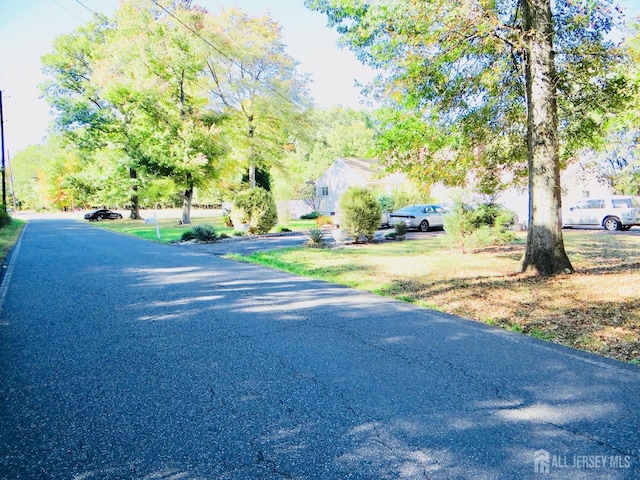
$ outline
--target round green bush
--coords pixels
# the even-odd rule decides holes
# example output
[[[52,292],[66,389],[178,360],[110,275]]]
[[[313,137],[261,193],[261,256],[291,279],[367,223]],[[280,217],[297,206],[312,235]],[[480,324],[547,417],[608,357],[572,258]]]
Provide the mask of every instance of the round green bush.
[[[349,187],[340,199],[339,206],[341,214],[341,228],[347,231],[348,235],[358,242],[362,237],[368,241],[373,240],[375,232],[380,226],[381,221],[382,209],[380,204],[371,191],[363,187]]]
[[[181,236],[181,240],[184,241],[196,240],[200,242],[217,242],[222,236],[218,234],[214,226],[209,224],[202,224],[194,226],[191,230],[183,232]]]
[[[231,216],[235,225],[249,223],[251,233],[261,234],[269,232],[277,223],[277,208],[272,194],[260,187],[256,187],[239,193],[235,198],[232,211]]]

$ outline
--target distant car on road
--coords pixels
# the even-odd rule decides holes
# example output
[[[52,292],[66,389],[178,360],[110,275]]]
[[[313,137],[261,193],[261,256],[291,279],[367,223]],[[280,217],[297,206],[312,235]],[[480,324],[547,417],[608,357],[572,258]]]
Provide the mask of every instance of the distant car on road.
[[[124,218],[121,214],[107,209],[98,209],[87,213],[84,215],[84,219],[91,221],[99,221],[108,219],[111,220],[116,220]]]
[[[637,198],[630,196],[609,196],[611,197],[590,198],[582,200],[577,203],[563,212],[563,227],[584,226],[601,226],[610,231],[619,230],[628,230],[635,225],[640,225],[640,202]]]
[[[408,228],[414,228],[426,233],[432,227],[443,227],[443,220],[446,210],[439,205],[418,204],[404,207],[390,214],[390,222],[392,226],[399,223],[405,223]]]

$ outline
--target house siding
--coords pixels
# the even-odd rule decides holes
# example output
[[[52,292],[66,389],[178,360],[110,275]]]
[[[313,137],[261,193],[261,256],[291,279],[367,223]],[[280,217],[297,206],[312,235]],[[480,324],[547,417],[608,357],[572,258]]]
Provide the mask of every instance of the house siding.
[[[366,159],[352,159],[338,158],[333,163],[316,182],[316,189],[320,196],[323,188],[327,188],[327,195],[321,197],[320,212],[326,215],[333,215],[338,209],[340,198],[349,187],[356,186],[374,189],[379,189],[389,194],[396,188],[406,182],[406,176],[402,174],[393,174],[376,179],[375,174],[376,160]],[[357,164],[358,168],[353,167]]]

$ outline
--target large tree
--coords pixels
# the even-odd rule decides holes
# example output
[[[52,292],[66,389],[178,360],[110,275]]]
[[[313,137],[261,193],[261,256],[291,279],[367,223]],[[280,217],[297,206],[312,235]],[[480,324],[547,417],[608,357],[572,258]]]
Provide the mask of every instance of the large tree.
[[[118,192],[118,185],[126,186],[129,193],[132,218],[139,218],[139,192],[144,183],[155,178],[170,178],[183,192],[183,223],[190,223],[190,211],[194,188],[215,179],[222,153],[218,124],[220,116],[208,110],[208,93],[199,80],[207,60],[202,40],[196,36],[198,28],[202,29],[205,12],[186,0],[172,3],[170,7],[161,7],[149,0],[123,0],[113,19],[100,18],[70,34],[59,38],[54,45],[54,52],[42,59],[50,79],[45,86],[46,97],[58,111],[57,124],[66,134],[68,139],[77,144],[86,155],[95,159],[108,159],[112,164],[111,172],[119,177],[116,181],[103,183],[112,192]]]
[[[121,145],[129,127],[128,120],[119,110],[117,106],[106,99],[95,77],[95,69],[105,54],[109,39],[113,34],[113,29],[108,19],[96,16],[92,21],[73,32],[57,38],[53,45],[53,51],[42,58],[43,69],[48,78],[42,86],[45,98],[56,111],[55,130],[64,132],[66,142],[72,149],[77,148],[80,152],[86,172],[95,172],[101,158],[105,158],[104,151],[115,145]],[[132,218],[139,218],[139,209],[136,191],[137,184],[135,180],[137,160],[135,156],[126,153],[119,158],[132,180],[127,189],[128,202],[124,199],[117,199],[130,204]],[[121,172],[117,167],[107,171],[119,176]],[[111,179],[100,178],[105,184],[112,184]]]
[[[123,137],[123,146],[128,155],[137,159],[139,167],[145,172],[156,177],[169,178],[182,189],[183,199],[182,223],[190,223],[191,205],[195,188],[215,178],[223,151],[218,128],[219,116],[207,111],[207,93],[199,79],[206,63],[201,40],[195,36],[202,29],[205,12],[187,1],[177,2],[169,9],[145,0],[129,0],[123,2],[114,19],[116,28],[107,46],[108,52],[99,64],[96,82],[100,85],[102,94],[128,122]]]
[[[279,25],[268,15],[252,16],[236,8],[222,11],[216,16],[208,16],[203,35],[207,42],[207,64],[205,69],[212,109],[227,115],[229,119],[225,132],[230,140],[231,155],[247,165],[250,187],[256,187],[256,168],[267,170],[276,165],[293,139],[306,133],[310,124],[306,114],[310,106],[307,88],[308,77],[299,75],[296,70],[297,62],[286,53]]]
[[[599,110],[604,118],[609,108],[618,105],[619,96],[610,94],[620,85],[619,79],[607,76],[607,68],[616,58],[613,46],[604,39],[614,23],[606,1],[590,2],[557,1],[552,15],[550,0],[464,0],[459,2],[412,0],[305,0],[310,8],[324,12],[342,35],[343,42],[351,47],[362,60],[380,69],[381,74],[371,91],[386,103],[380,139],[381,153],[392,169],[402,169],[418,180],[461,184],[471,170],[477,178],[517,177],[528,171],[531,204],[526,254],[523,259],[523,268],[549,274],[574,270],[564,251],[561,229],[559,160],[601,133],[603,125],[584,113]]]

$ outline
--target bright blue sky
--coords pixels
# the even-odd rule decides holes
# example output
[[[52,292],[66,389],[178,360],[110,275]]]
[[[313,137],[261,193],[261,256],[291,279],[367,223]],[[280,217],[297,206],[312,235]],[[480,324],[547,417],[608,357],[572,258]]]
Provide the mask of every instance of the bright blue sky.
[[[111,16],[117,7],[119,0],[0,0],[0,88],[3,92],[6,148],[11,156],[26,145],[39,143],[45,135],[50,118],[48,104],[38,99],[39,93],[37,86],[44,80],[40,68],[40,57],[50,51],[53,39],[91,20],[91,10]],[[268,11],[283,28],[283,36],[290,55],[300,62],[300,72],[312,74],[312,94],[318,106],[341,105],[356,107],[360,105],[359,89],[354,86],[356,80],[366,84],[372,77],[371,71],[361,65],[350,51],[336,47],[337,34],[326,27],[326,20],[323,15],[305,9],[302,0],[194,0],[194,3],[205,7],[214,14],[222,7],[238,6],[250,13],[259,14]],[[630,17],[640,15],[640,0],[620,0]]]

